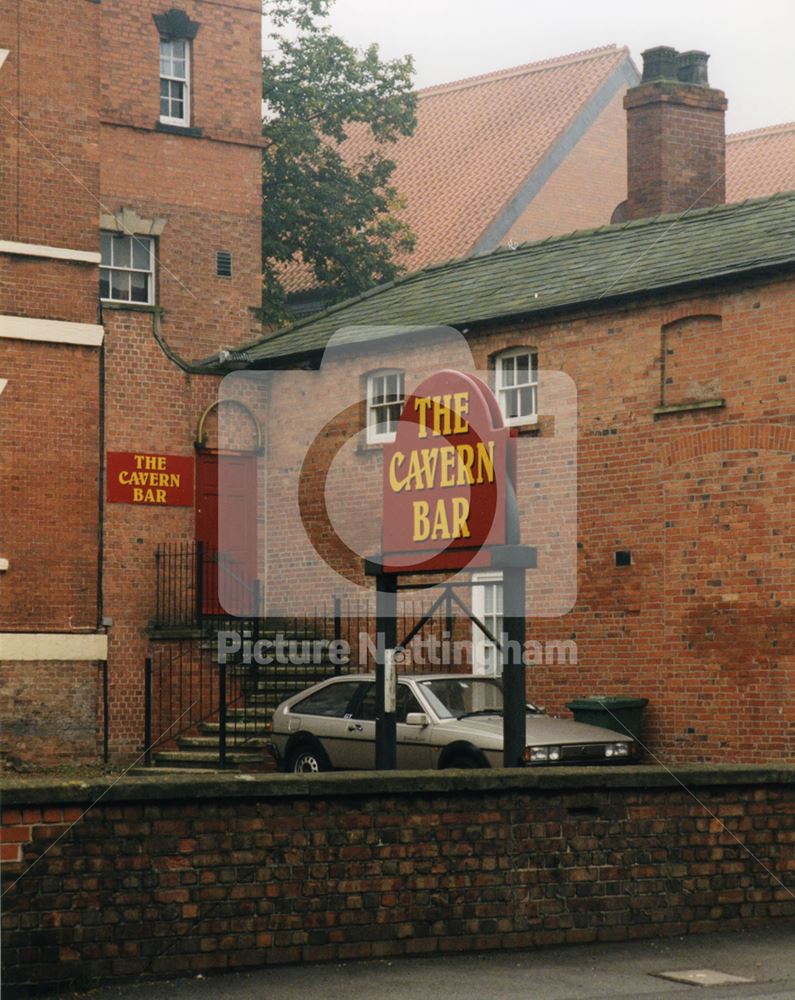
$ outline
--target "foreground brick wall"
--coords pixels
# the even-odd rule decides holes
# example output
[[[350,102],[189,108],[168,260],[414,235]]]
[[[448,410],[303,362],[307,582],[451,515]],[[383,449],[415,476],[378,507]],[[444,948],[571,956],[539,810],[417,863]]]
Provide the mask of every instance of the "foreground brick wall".
[[[3,815],[7,886],[49,847],[49,851],[5,896],[6,987],[121,976],[174,974],[288,962],[343,960],[423,953],[628,939],[731,929],[795,915],[793,896],[781,884],[795,868],[795,770],[739,768],[682,769],[678,774],[693,796],[660,768],[637,768],[479,774],[302,777],[129,780],[116,786],[52,847],[80,807],[88,807],[104,789],[10,789]]]

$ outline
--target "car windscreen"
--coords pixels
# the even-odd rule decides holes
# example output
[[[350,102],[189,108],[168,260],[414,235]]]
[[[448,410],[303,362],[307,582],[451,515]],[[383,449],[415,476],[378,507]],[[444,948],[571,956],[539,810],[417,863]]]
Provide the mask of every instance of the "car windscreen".
[[[331,684],[318,690],[291,707],[290,711],[293,713],[329,717],[344,717],[348,711],[348,707],[361,685],[361,680]]]
[[[501,682],[497,679],[461,677],[463,678],[431,679],[419,681],[420,689],[437,716],[441,719],[450,718],[459,718],[466,715],[491,712],[502,713],[503,701]]]

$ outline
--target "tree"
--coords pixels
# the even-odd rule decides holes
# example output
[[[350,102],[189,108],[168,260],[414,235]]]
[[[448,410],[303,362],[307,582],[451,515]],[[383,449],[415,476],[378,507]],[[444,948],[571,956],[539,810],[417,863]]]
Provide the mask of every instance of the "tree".
[[[395,255],[412,250],[415,241],[408,227],[394,212],[400,205],[399,195],[389,182],[395,166],[385,151],[400,135],[410,135],[415,127],[416,100],[412,87],[412,57],[382,62],[376,44],[359,53],[321,23],[332,0],[265,0],[264,13],[270,18],[272,47],[263,57],[264,120],[263,209],[264,318],[275,326],[289,320],[283,279],[285,264],[301,260],[330,301],[337,301],[397,276],[401,270]],[[368,129],[374,141],[373,151],[353,163],[344,161],[339,149],[351,124]]]

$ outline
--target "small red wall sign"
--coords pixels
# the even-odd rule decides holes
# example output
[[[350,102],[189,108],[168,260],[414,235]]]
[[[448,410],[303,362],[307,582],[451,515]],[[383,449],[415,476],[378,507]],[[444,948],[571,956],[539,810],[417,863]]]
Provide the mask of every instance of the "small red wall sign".
[[[107,498],[108,502],[153,506],[194,506],[194,460],[192,456],[178,456],[138,452],[107,452]]]
[[[413,570],[453,570],[480,563],[481,549],[506,543],[506,500],[514,463],[512,431],[504,426],[497,401],[487,386],[474,376],[446,369],[422,381],[405,403],[394,442],[384,447],[384,478],[383,565],[387,572],[409,572]]]

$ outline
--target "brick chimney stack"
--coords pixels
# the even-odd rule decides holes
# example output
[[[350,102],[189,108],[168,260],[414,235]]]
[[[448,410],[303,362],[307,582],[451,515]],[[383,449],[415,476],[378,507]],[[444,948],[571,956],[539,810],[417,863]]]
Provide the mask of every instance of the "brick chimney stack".
[[[641,83],[627,92],[624,98],[628,131],[628,197],[624,217],[635,219],[721,204],[725,201],[725,114],[727,102],[724,92],[709,87],[707,72],[708,53],[698,51],[678,52],[672,48],[661,46],[643,52],[643,74]]]

